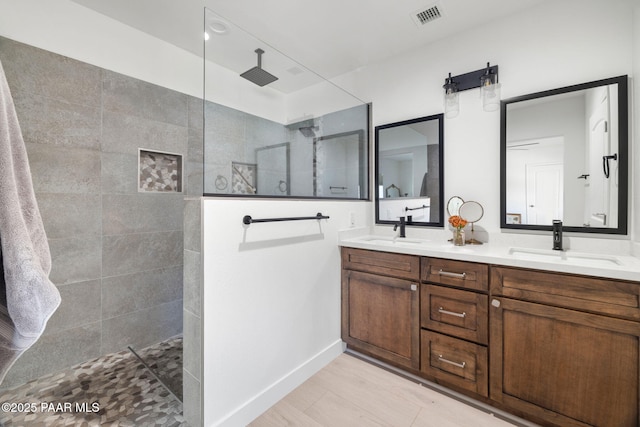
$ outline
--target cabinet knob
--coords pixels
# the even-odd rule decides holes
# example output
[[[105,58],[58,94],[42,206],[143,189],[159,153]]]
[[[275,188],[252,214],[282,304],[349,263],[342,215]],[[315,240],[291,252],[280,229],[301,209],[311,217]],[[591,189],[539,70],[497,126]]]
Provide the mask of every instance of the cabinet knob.
[[[417,291],[417,284],[411,284],[411,291]]]
[[[501,304],[499,300],[497,299],[493,299],[491,303],[493,307],[499,308]]]

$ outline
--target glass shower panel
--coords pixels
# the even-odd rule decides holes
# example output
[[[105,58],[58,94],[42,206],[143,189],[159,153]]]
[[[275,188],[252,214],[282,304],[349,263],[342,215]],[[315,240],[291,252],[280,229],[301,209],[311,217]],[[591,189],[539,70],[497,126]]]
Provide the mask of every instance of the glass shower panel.
[[[285,55],[272,46],[255,37],[209,9],[205,9],[204,70],[205,74],[204,113],[204,195],[275,197],[369,199],[369,105]]]

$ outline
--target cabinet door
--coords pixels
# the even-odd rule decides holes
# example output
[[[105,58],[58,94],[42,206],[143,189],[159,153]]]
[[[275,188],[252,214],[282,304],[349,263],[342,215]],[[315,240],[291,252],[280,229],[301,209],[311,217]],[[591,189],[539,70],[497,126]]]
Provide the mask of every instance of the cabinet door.
[[[639,423],[639,356],[640,328],[638,323],[565,309],[504,298],[493,298],[490,309],[490,373],[490,398],[513,408],[530,414],[551,425],[564,426],[590,426],[637,427]]]
[[[411,281],[354,271],[343,270],[342,297],[342,338],[349,346],[402,367],[419,369],[419,295],[417,283]]]

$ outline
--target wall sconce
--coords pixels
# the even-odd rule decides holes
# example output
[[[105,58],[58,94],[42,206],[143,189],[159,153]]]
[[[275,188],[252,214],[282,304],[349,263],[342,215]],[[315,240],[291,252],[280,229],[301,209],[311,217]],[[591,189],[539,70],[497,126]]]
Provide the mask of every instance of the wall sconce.
[[[444,91],[444,101],[445,117],[450,118],[456,117],[459,112],[459,96],[457,86],[453,80],[450,72],[448,77],[445,81],[445,85],[443,85]]]
[[[498,82],[498,65],[491,66],[487,62],[487,67],[483,69],[452,77],[450,72],[443,85],[444,93],[444,101],[445,117],[450,118],[456,117],[459,112],[459,99],[458,92],[475,88],[480,88],[480,94],[484,111],[496,111],[500,105],[500,85]]]

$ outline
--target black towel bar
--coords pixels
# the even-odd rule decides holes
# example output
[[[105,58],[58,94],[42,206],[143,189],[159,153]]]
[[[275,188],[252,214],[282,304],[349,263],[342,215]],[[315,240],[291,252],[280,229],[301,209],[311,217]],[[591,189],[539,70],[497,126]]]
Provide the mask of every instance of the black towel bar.
[[[425,205],[423,205],[421,206],[412,208],[406,207],[405,206],[405,211],[410,211],[422,209],[429,207]]]
[[[322,213],[317,213],[316,216],[304,217],[298,217],[276,218],[258,219],[254,219],[249,215],[245,215],[242,220],[243,224],[248,225],[252,223],[273,222],[289,221],[306,220],[312,220],[329,219],[329,216],[322,215]]]

